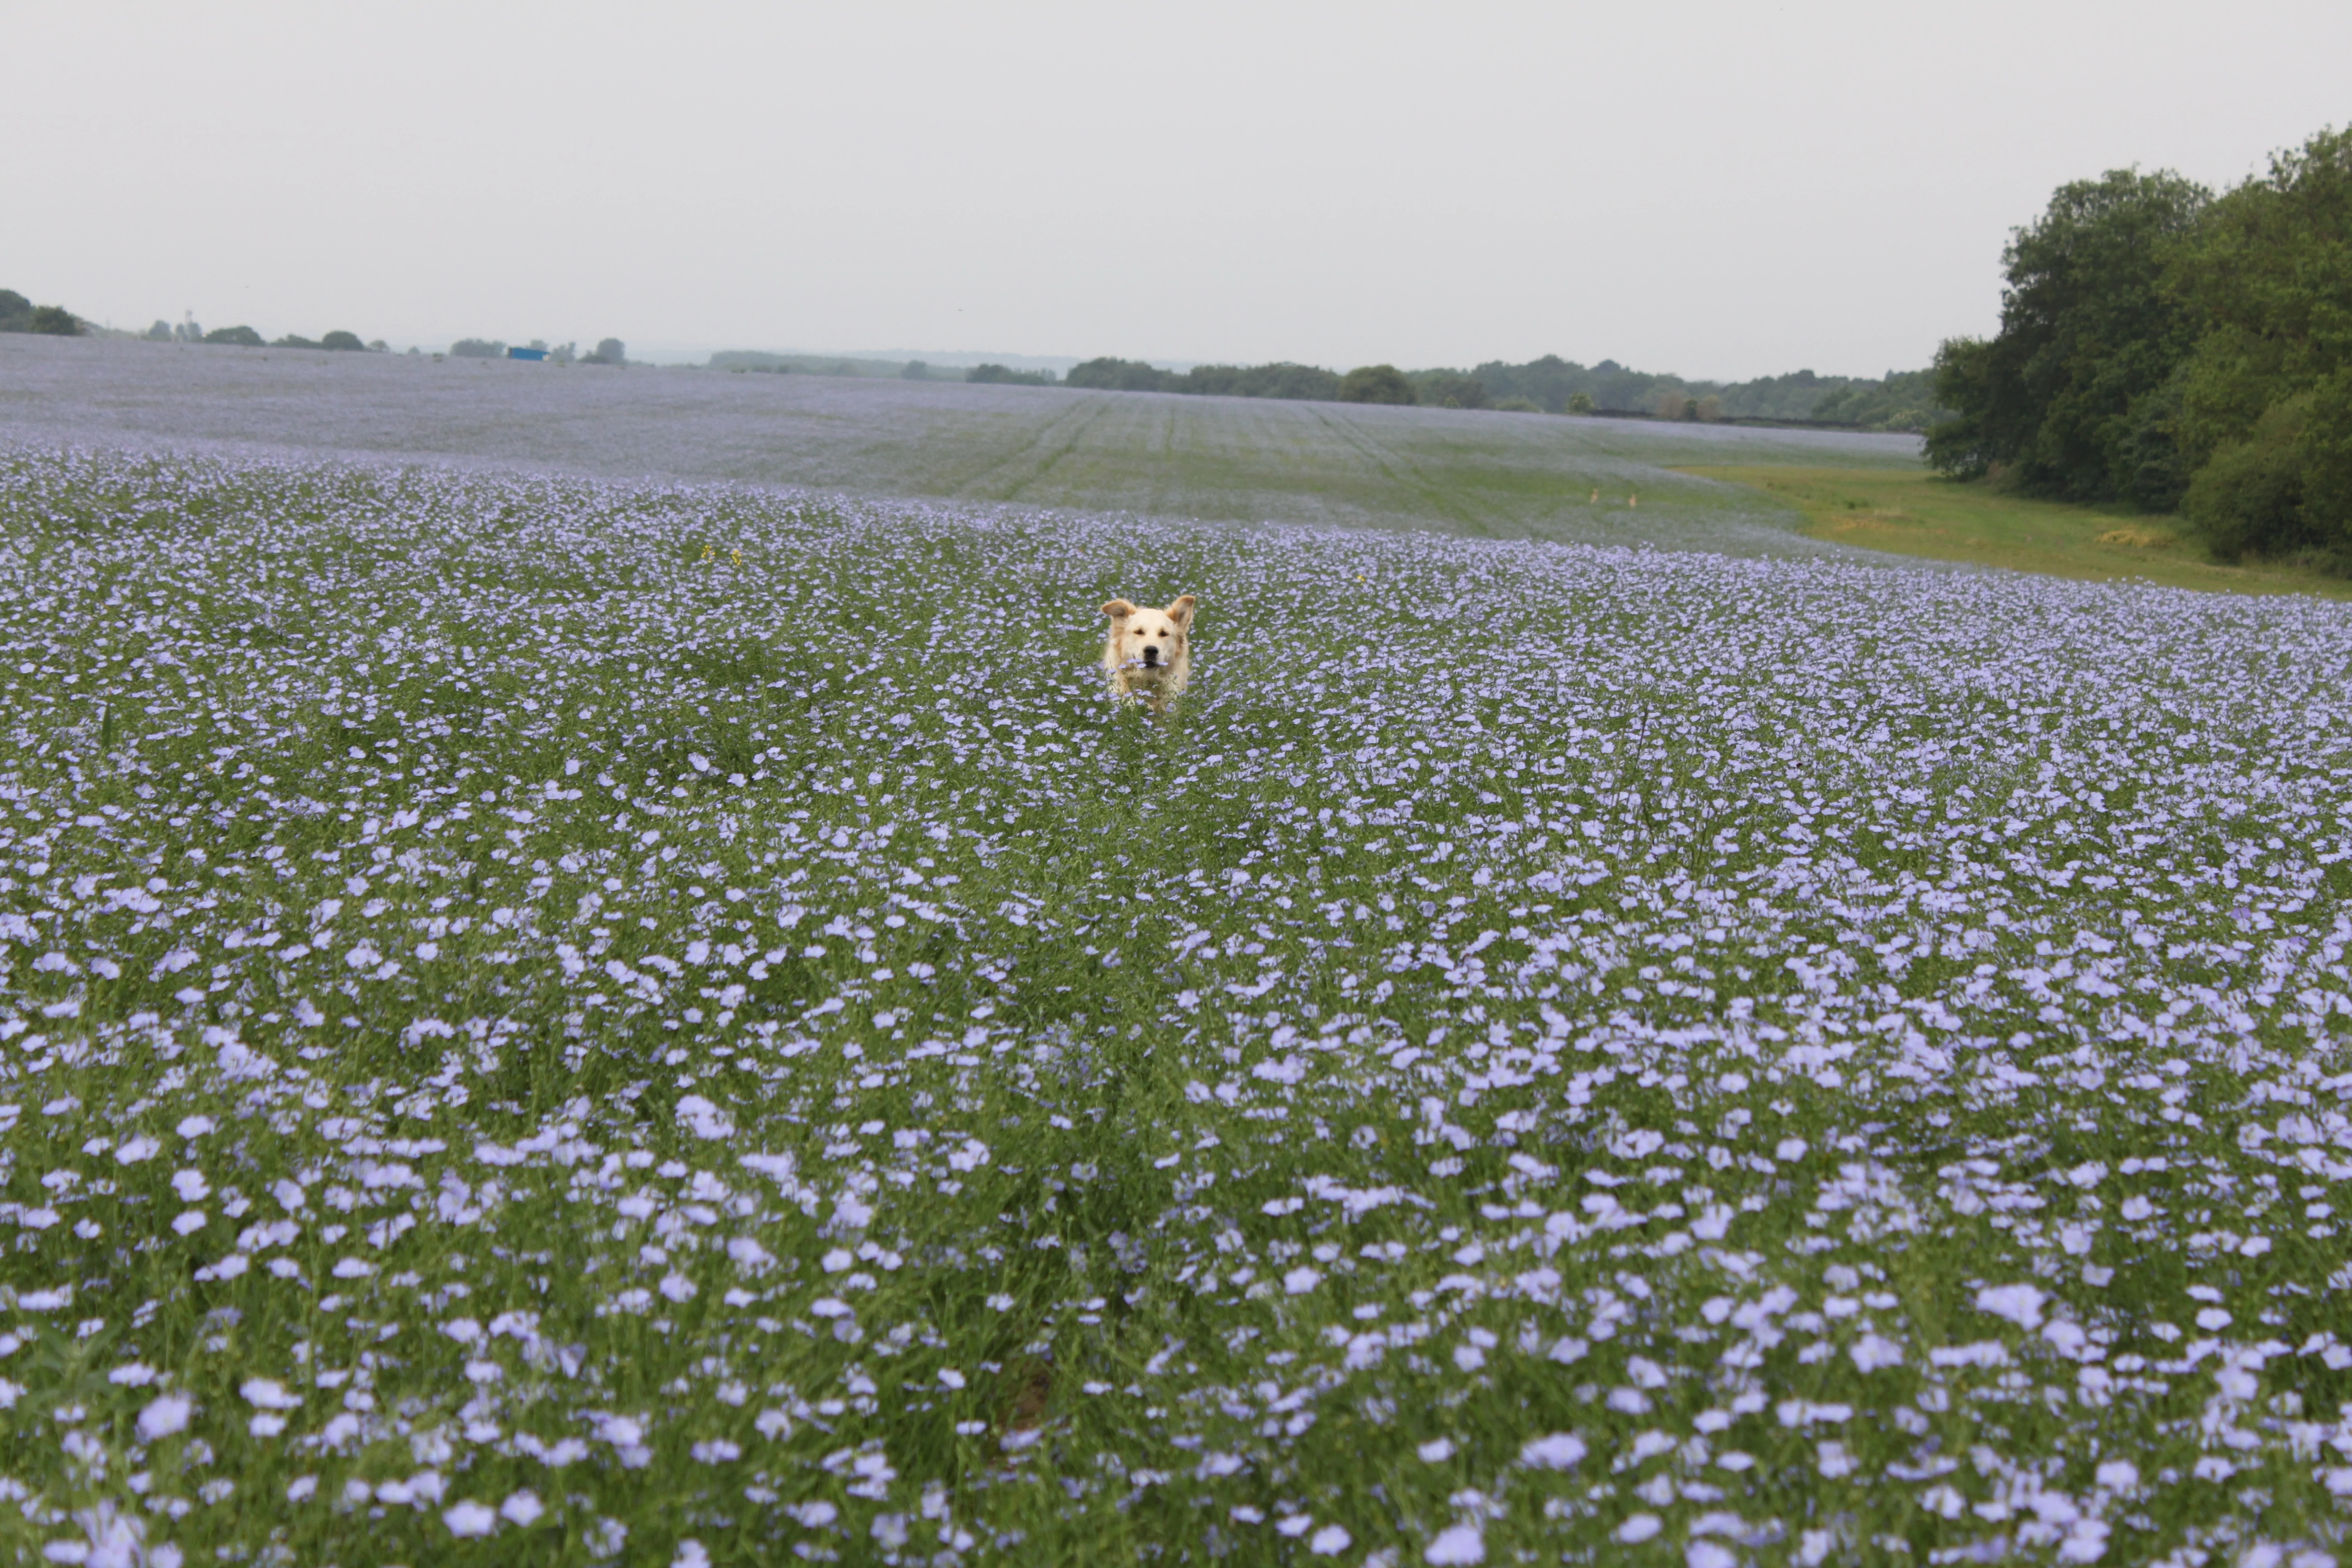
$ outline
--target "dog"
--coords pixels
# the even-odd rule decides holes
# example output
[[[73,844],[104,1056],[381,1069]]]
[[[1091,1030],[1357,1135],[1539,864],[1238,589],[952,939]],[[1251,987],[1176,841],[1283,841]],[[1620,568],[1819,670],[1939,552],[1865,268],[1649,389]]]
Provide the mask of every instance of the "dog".
[[[1184,595],[1162,610],[1141,608],[1124,599],[1114,599],[1102,606],[1110,625],[1102,663],[1109,675],[1113,699],[1138,698],[1153,714],[1165,714],[1175,698],[1182,693],[1190,678],[1189,638],[1196,601],[1192,595]]]

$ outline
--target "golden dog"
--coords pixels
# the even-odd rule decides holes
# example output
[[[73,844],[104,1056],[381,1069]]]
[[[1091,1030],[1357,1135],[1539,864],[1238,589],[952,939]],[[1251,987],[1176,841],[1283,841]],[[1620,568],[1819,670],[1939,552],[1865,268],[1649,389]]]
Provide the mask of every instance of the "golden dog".
[[[1164,714],[1189,679],[1189,637],[1196,600],[1186,594],[1162,610],[1141,608],[1124,599],[1114,599],[1102,607],[1111,624],[1102,662],[1109,676],[1115,699],[1138,698],[1155,714]]]

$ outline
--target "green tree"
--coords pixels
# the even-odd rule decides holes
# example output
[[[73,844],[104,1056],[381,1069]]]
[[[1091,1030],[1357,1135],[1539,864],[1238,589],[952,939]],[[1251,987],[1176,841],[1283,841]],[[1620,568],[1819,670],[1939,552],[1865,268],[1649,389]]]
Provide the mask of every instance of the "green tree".
[[[1050,369],[1028,372],[1016,371],[1001,363],[986,363],[972,367],[965,374],[967,383],[982,384],[1045,385],[1055,384],[1055,377]]]
[[[2179,445],[2197,471],[2183,509],[2191,523],[2223,554],[2315,552],[2342,570],[2352,570],[2352,128],[2318,133],[2298,148],[2274,155],[2266,176],[2244,183],[2214,204],[2195,240],[2176,256],[2175,287],[2198,313],[2204,329],[2174,391]]]
[[[364,352],[367,346],[356,334],[347,331],[337,330],[329,331],[320,340],[319,346],[326,350],[344,352]]]
[[[2206,189],[2173,173],[2125,170],[2061,187],[2040,220],[2016,231],[2004,253],[2005,290],[2000,332],[1991,340],[1949,340],[1937,354],[1936,400],[1958,415],[1931,431],[1928,459],[1943,472],[1968,478],[2005,464],[2030,492],[2078,500],[2107,500],[2127,492],[2120,480],[2146,465],[2150,405],[2195,343],[2197,314],[2168,284],[2166,268],[2173,252],[2211,198]]]
[[[239,325],[212,330],[205,333],[202,340],[205,343],[252,347],[266,346],[265,342],[257,331],[248,326]]]
[[[1342,378],[1336,391],[1336,401],[1349,403],[1410,405],[1417,401],[1413,385],[1395,366],[1384,363],[1354,368]]]
[[[1073,367],[1064,378],[1069,386],[1110,391],[1178,391],[1179,377],[1145,362],[1122,360],[1113,357],[1099,357]]]
[[[1588,416],[1595,411],[1594,398],[1589,392],[1579,390],[1568,395],[1564,410],[1570,415]]]
[[[37,306],[31,314],[27,330],[36,334],[64,336],[82,335],[86,330],[73,313],[61,306]]]
[[[1487,385],[1477,376],[1446,370],[1419,372],[1410,377],[1416,402],[1425,405],[1453,408],[1479,409],[1487,407],[1491,401]]]

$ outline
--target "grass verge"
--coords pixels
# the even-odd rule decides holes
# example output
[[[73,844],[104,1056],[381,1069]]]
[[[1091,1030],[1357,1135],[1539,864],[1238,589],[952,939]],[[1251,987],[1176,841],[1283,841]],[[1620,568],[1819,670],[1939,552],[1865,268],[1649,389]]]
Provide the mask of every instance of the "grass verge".
[[[2352,584],[2308,569],[2285,564],[2231,565],[2212,562],[2177,520],[2022,497],[1979,483],[1963,484],[1918,470],[1764,466],[1694,466],[1678,471],[1759,489],[1804,514],[1806,536],[1898,554],[2089,581],[2146,581],[2168,586],[2245,594],[2300,593],[2337,599],[2352,597]]]

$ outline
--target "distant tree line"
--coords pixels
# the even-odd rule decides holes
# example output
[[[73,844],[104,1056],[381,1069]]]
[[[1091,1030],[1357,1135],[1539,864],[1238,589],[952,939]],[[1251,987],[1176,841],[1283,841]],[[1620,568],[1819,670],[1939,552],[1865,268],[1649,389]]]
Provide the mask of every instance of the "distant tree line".
[[[383,341],[363,342],[355,333],[342,330],[331,331],[316,341],[290,333],[270,342],[251,327],[240,325],[205,331],[192,316],[177,324],[158,319],[141,337],[152,342],[203,343],[231,346],[319,349],[344,352],[387,352],[388,345]]]
[[[1019,371],[1000,363],[983,363],[966,370],[963,379],[968,383],[1007,384],[1050,385],[1056,384],[1056,378],[1052,370]]]
[[[2155,512],[2179,512],[2221,558],[2297,557],[2352,575],[2352,126],[2273,155],[2267,172],[2219,195],[2173,172],[2117,171],[2060,187],[2039,219],[2015,231],[2003,255],[2006,287],[1999,332],[1945,342],[1937,360],[1937,398],[1956,414],[1929,432],[1930,463],[1955,478],[1997,477],[2031,494],[2079,501],[2124,501]]]
[[[83,335],[88,329],[69,310],[58,305],[36,306],[25,296],[12,289],[0,289],[0,331],[62,336]]]
[[[1453,369],[1402,371],[1388,364],[1361,367],[1343,374],[1318,367],[1286,363],[1253,366],[1200,365],[1180,373],[1137,361],[1100,357],[1072,368],[1066,384],[1085,388],[1570,414],[1605,413],[1697,419],[1741,418],[1830,422],[1883,430],[1922,430],[1949,412],[1935,405],[1931,372],[1890,373],[1883,380],[1820,376],[1810,371],[1739,384],[1720,384],[1633,371],[1608,359],[1590,367],[1549,354],[1522,365],[1491,361],[1467,372]]]

